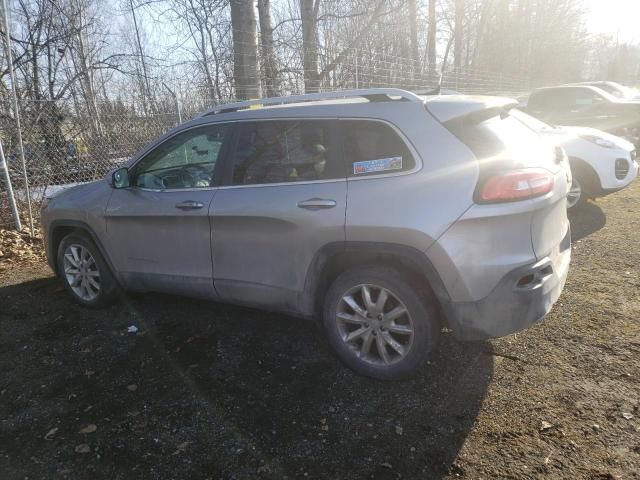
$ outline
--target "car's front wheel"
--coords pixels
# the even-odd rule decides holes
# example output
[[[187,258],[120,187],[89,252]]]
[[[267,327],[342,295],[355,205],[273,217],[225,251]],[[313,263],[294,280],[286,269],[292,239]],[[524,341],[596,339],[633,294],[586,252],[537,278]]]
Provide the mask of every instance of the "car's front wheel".
[[[587,201],[587,197],[583,189],[583,186],[580,179],[574,175],[572,181],[570,189],[567,195],[567,209],[572,210],[577,209],[584,205]]]
[[[97,308],[105,306],[112,302],[117,288],[117,284],[107,264],[92,240],[82,233],[72,233],[63,238],[58,248],[57,261],[58,272],[73,300],[86,307]]]
[[[357,373],[381,379],[393,379],[405,377],[415,373],[430,353],[434,350],[438,334],[438,324],[433,306],[433,299],[428,288],[415,282],[411,278],[392,268],[372,266],[365,266],[351,269],[341,274],[333,283],[326,294],[323,312],[323,324],[328,340],[342,361]]]

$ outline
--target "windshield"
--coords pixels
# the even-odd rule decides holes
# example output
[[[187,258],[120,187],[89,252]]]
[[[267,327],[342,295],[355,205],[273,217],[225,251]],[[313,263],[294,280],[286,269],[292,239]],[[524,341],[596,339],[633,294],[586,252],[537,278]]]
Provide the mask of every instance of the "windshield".
[[[626,96],[626,93],[623,87],[614,83],[593,83],[588,85],[604,90],[604,91],[613,95],[616,97],[621,98]]]

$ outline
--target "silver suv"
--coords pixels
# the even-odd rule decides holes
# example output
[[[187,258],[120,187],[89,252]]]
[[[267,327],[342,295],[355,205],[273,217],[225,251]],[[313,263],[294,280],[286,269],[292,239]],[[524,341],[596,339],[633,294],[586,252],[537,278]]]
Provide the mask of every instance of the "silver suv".
[[[42,213],[49,262],[77,303],[95,308],[111,302],[117,290],[168,292],[262,308],[319,320],[336,354],[356,372],[379,378],[397,378],[413,373],[432,350],[443,327],[464,339],[482,339],[506,335],[526,328],[543,318],[562,292],[570,260],[570,231],[566,213],[566,197],[571,176],[566,158],[509,113],[516,101],[494,97],[442,96],[422,97],[398,89],[369,89],[253,101],[217,107],[180,126],[150,144],[104,180],[75,187],[49,200]]]

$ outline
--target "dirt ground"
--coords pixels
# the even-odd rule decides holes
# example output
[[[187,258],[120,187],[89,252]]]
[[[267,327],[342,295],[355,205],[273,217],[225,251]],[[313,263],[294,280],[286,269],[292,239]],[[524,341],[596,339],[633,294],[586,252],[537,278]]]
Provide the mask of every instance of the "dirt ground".
[[[359,377],[339,364],[311,323],[254,310],[157,295],[134,296],[105,311],[89,311],[74,305],[41,260],[29,266],[14,265],[0,274],[0,477],[4,479],[45,478],[112,479],[377,478],[548,478],[587,479],[640,478],[640,181],[630,188],[601,200],[571,218],[574,237],[572,268],[564,293],[546,321],[524,333],[491,342],[461,343],[444,337],[440,352],[413,381],[384,383]],[[139,327],[138,333],[126,333],[131,324]]]

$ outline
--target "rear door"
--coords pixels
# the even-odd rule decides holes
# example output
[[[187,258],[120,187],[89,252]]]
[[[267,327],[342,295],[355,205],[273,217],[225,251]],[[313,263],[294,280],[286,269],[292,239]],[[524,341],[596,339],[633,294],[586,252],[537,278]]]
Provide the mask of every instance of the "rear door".
[[[129,288],[169,292],[210,298],[214,296],[211,251],[209,208],[215,193],[214,182],[232,128],[227,125],[210,125],[188,129],[178,133],[164,142],[142,158],[130,171],[132,187],[114,190],[106,210],[107,240],[113,263]]]
[[[224,186],[219,189],[212,204],[213,259],[216,291],[225,300],[294,312],[298,311],[308,269],[318,251],[325,245],[345,241],[346,180],[336,133],[338,121],[332,120],[271,120],[267,121],[245,122],[239,124],[235,152],[229,159]]]

